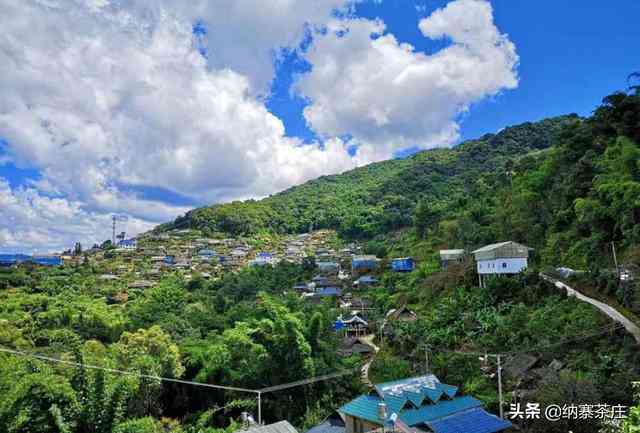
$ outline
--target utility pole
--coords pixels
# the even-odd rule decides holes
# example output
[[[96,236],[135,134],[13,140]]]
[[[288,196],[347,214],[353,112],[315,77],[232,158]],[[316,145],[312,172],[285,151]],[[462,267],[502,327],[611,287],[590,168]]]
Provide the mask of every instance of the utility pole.
[[[116,223],[116,217],[114,214],[112,217],[112,245],[115,246],[115,241]]]
[[[425,374],[428,374],[429,372],[429,346],[425,346]]]
[[[615,244],[612,240],[611,244],[613,256],[613,258],[616,270],[616,275],[619,281],[620,275],[620,269],[618,265],[615,247]]]
[[[262,425],[261,408],[261,392],[259,392],[257,393],[258,397],[257,396],[258,404],[258,424],[261,425]]]
[[[497,356],[497,366],[498,382],[499,402],[499,406],[500,418],[504,420],[503,405],[502,380],[502,378],[501,355],[499,354],[495,356]]]

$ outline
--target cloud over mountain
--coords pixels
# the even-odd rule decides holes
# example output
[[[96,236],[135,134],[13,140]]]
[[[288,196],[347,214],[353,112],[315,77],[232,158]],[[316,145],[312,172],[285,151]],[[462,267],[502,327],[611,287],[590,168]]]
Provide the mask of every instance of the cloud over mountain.
[[[343,0],[303,1],[279,0],[265,10],[258,1],[245,0],[213,2],[76,0],[8,0],[0,3],[0,16],[7,17],[0,40],[0,137],[6,144],[0,150],[0,163],[37,170],[39,176],[16,188],[1,178],[3,200],[12,207],[0,210],[0,216],[13,218],[14,223],[1,223],[0,251],[20,244],[62,246],[101,230],[112,212],[129,214],[135,232],[185,212],[187,205],[147,193],[152,189],[196,203],[262,196],[324,174],[342,171],[364,163],[390,157],[396,149],[409,145],[424,147],[451,144],[457,136],[455,116],[475,101],[516,85],[515,66],[518,60],[513,45],[495,28],[487,1],[458,0],[419,23],[426,37],[451,37],[453,45],[433,55],[419,53],[384,32],[384,22],[358,19],[348,12],[351,2]],[[286,135],[284,121],[268,111],[264,102],[275,73],[274,62],[283,48],[297,47],[309,29],[326,28],[326,33],[312,33],[313,41],[304,56],[312,65],[312,71],[300,78],[295,90],[311,101],[304,114],[310,126],[322,136],[322,141],[310,144]],[[69,220],[68,230],[57,231],[56,217]],[[347,12],[338,20],[332,13],[337,7]],[[356,143],[361,147],[355,155],[347,150]],[[50,213],[51,209],[67,209],[62,216]],[[461,24],[468,33],[454,30]],[[340,137],[351,135],[352,142]]]

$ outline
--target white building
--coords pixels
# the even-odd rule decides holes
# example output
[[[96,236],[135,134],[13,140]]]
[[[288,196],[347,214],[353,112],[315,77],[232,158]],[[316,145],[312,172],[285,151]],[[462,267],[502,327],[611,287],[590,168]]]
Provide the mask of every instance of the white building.
[[[122,240],[117,243],[117,250],[136,250],[137,248],[137,241],[136,237],[131,239],[126,239]]]
[[[476,261],[479,278],[479,285],[484,288],[485,280],[486,275],[495,275],[516,274],[521,272],[528,267],[528,260],[530,248],[512,241],[508,241],[487,245],[472,252]]]

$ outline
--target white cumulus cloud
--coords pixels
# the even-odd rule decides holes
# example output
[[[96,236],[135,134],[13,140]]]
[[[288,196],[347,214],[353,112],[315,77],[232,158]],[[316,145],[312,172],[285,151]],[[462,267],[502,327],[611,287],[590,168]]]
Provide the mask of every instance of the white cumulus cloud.
[[[517,85],[515,47],[494,27],[490,4],[479,0],[455,0],[419,23],[426,38],[451,38],[452,45],[432,55],[417,52],[386,32],[383,21],[331,17],[335,8],[347,9],[358,0],[273,0],[268,7],[259,0],[126,0],[2,0],[0,8],[3,25],[0,35],[0,137],[4,142],[0,163],[37,170],[39,178],[15,189],[0,177],[0,250],[67,247],[75,241],[102,240],[112,212],[129,215],[129,233],[136,233],[187,211],[185,202],[203,204],[223,200],[263,196],[309,179],[391,156],[395,150],[410,145],[425,147],[451,144],[457,136],[456,116],[475,101]],[[274,63],[283,48],[295,48],[309,31],[314,39],[304,57],[314,66],[311,72],[300,77],[294,90],[311,101],[304,114],[309,124],[322,136],[322,143],[304,144],[298,139],[286,136],[283,121],[269,112],[264,103],[274,76]],[[361,146],[355,156],[346,151],[356,141]],[[326,33],[310,30],[326,27]],[[355,137],[345,143],[344,135]]]
[[[0,218],[2,222],[0,229],[0,251],[24,252],[29,251],[44,253],[59,251],[62,246],[71,246],[70,242],[81,240],[86,248],[110,238],[111,216],[84,210],[80,204],[63,198],[55,198],[44,196],[33,188],[24,187],[13,190],[6,181],[0,179]],[[119,222],[119,229],[134,233],[149,230],[153,225],[137,218],[130,218],[125,222]]]
[[[94,213],[122,212],[147,221],[167,221],[187,208],[140,198],[131,188],[159,188],[192,198],[199,202],[264,195],[321,174],[351,168],[355,162],[348,154],[338,139],[324,145],[303,145],[299,140],[285,137],[283,123],[266,109],[264,102],[254,96],[253,87],[264,86],[272,71],[255,75],[248,66],[237,65],[245,74],[203,58],[197,48],[192,31],[193,21],[176,2],[139,3],[128,9],[110,2],[28,1],[6,1],[0,4],[0,15],[13,17],[4,24],[0,44],[0,135],[7,143],[7,156],[18,166],[38,168],[43,178],[31,184],[40,192],[62,196]],[[236,20],[237,28],[221,28],[223,19],[201,8],[212,43],[208,48],[209,59],[222,56],[222,39],[243,37],[254,45],[245,47],[242,40],[226,44],[237,47],[240,54],[223,62],[235,66],[239,59],[252,57],[243,49],[273,55],[263,44],[290,44],[303,33],[304,16],[291,23],[296,2],[284,2],[273,10],[279,13],[276,20],[286,29],[267,36],[268,43],[255,36],[255,27],[269,16],[247,2],[225,3],[230,19],[243,14],[240,6],[258,17],[255,22]],[[331,1],[320,7],[302,7],[302,12],[327,14],[339,2]],[[259,65],[264,59],[253,58]]]
[[[450,40],[451,44],[432,54],[416,51],[412,45],[398,41],[393,34],[387,33],[383,22],[356,18],[345,20],[333,20],[321,31],[317,33],[313,44],[303,57],[312,65],[312,70],[300,76],[295,90],[310,101],[304,112],[305,119],[313,129],[324,136],[337,136],[349,134],[366,145],[364,151],[374,154],[374,158],[386,158],[395,150],[410,146],[425,148],[452,145],[458,137],[457,116],[468,109],[471,104],[506,89],[516,88],[518,81],[516,69],[518,58],[514,44],[495,27],[490,2],[482,0],[455,0],[419,22],[419,27],[426,38]]]

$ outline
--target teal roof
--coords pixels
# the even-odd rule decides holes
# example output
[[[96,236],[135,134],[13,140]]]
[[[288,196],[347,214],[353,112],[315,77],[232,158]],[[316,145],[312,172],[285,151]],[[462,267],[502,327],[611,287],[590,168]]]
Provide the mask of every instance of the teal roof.
[[[339,409],[343,413],[381,425],[389,420],[383,420],[378,417],[378,404],[384,402],[387,407],[387,416],[396,413],[401,421],[410,426],[422,424],[448,416],[461,411],[481,406],[481,402],[470,396],[456,396],[458,388],[454,386],[441,383],[434,374],[378,384],[374,385],[377,395],[363,395],[348,403]]]
[[[417,409],[406,409],[399,411],[399,419],[409,426],[413,426],[434,421],[468,409],[479,407],[482,405],[480,401],[470,396],[455,397],[451,400],[442,400],[435,404],[426,404]],[[384,423],[378,416],[378,405],[382,400],[377,396],[371,396],[363,395],[340,407],[339,412],[359,418],[381,425]],[[392,409],[387,400],[385,400],[388,408],[387,412],[389,416],[393,413],[398,413],[398,411]]]
[[[419,409],[405,410],[398,416],[404,423],[410,426],[414,426],[420,424],[437,420],[444,417],[472,408],[481,407],[482,403],[478,400],[470,396],[457,397],[451,400],[443,400],[436,404],[428,404],[423,406]]]
[[[398,411],[409,401],[419,406],[426,400],[436,404],[442,398],[443,394],[452,399],[456,395],[458,388],[454,386],[441,383],[434,375],[428,375],[426,376],[416,377],[383,383],[375,385],[376,392],[383,398],[389,407],[395,406],[392,410]]]
[[[362,395],[351,401],[340,408],[339,411],[346,414],[382,425],[382,420],[380,420],[377,414],[378,403],[381,401],[377,396]]]

